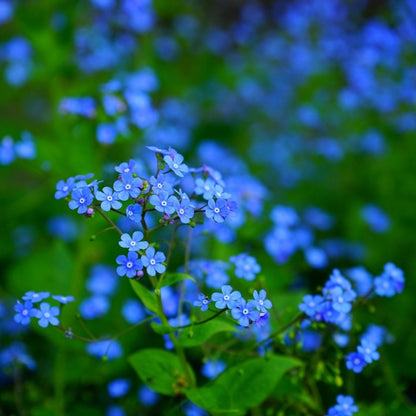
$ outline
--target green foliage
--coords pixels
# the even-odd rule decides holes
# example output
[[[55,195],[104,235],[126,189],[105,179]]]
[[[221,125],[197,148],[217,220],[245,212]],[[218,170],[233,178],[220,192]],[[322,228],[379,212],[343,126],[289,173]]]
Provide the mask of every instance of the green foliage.
[[[256,358],[245,361],[228,369],[207,385],[197,389],[189,389],[185,391],[186,395],[192,402],[205,409],[215,414],[228,415],[246,415],[248,410],[262,403],[274,389],[280,378],[288,371],[301,365],[300,361],[290,357],[275,355],[271,355],[264,358]]]
[[[142,349],[129,356],[128,360],[142,381],[154,390],[160,393],[171,396],[179,394],[187,385],[187,377],[183,368],[182,364],[177,355],[167,351],[159,349]],[[195,380],[192,368],[187,364],[187,373]]]
[[[157,299],[155,294],[141,283],[134,280],[130,279],[130,283],[134,291],[139,298],[143,303],[146,308],[150,311],[156,313],[156,315],[160,311]]]

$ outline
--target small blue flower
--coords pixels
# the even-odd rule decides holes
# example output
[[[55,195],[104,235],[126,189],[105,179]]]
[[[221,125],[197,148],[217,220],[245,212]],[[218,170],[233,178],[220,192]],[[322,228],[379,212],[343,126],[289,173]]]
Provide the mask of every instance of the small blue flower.
[[[70,302],[72,302],[76,299],[72,296],[70,295],[68,296],[54,295],[51,297],[55,300],[56,300],[62,304],[66,304]]]
[[[169,215],[174,213],[175,211],[175,204],[177,200],[176,196],[170,195],[166,192],[163,191],[158,194],[153,195],[149,198],[149,202],[154,206],[156,210],[162,213],[168,214]]]
[[[118,209],[122,207],[122,203],[118,200],[118,194],[114,192],[113,192],[112,188],[105,186],[102,191],[98,191],[95,196],[98,201],[102,201],[101,204],[101,208],[105,211],[109,211],[113,208],[114,209]]]
[[[257,290],[254,290],[253,295],[256,309],[264,313],[268,311],[266,310],[272,308],[272,303],[270,300],[266,299],[267,294],[265,290],[263,289],[258,293]]]
[[[99,358],[105,357],[109,360],[121,357],[123,353],[122,347],[117,339],[113,339],[111,340],[105,340],[94,342],[87,344],[86,348],[88,353]]]
[[[57,316],[59,316],[60,311],[58,307],[56,306],[51,307],[47,302],[42,302],[40,305],[40,309],[37,309],[34,316],[38,319],[39,319],[38,324],[42,327],[46,327],[50,324],[54,326],[58,325],[59,323],[59,319],[58,321]]]
[[[392,297],[397,293],[401,293],[403,291],[405,279],[403,273],[403,271],[392,263],[387,263],[384,268],[382,275],[374,279],[375,291],[377,295],[381,296]]]
[[[230,285],[224,285],[221,287],[222,293],[216,292],[212,294],[211,299],[215,304],[215,308],[222,309],[227,308],[231,309],[235,306],[237,301],[241,298],[241,293],[238,291],[234,291]]]
[[[14,320],[15,322],[23,325],[27,325],[30,323],[31,317],[35,316],[37,310],[33,308],[33,305],[31,301],[27,300],[23,304],[19,301],[18,300],[15,306],[14,304],[14,309],[17,313],[14,316]]]
[[[109,300],[106,296],[100,295],[94,295],[84,299],[79,306],[79,310],[82,317],[86,319],[94,319],[102,316],[106,314],[110,308],[110,304]]]
[[[346,360],[346,367],[356,373],[360,373],[362,370],[367,364],[367,363],[364,357],[361,353],[357,352],[352,352],[347,355]]]
[[[31,303],[36,303],[41,301],[49,297],[51,293],[47,292],[39,292],[37,293],[33,291],[29,291],[25,293],[25,294],[22,298],[23,300],[27,300],[33,302]]]
[[[353,416],[353,412],[354,413],[358,412],[358,408],[354,404],[354,399],[350,396],[338,395],[337,398],[337,404],[334,406],[328,409],[328,412],[326,416]]]
[[[152,406],[157,403],[159,399],[159,395],[153,390],[149,387],[145,385],[144,385],[139,389],[138,393],[138,397],[141,403],[145,406]]]
[[[67,179],[67,181],[62,180],[58,181],[57,185],[56,186],[55,199],[60,199],[64,198],[69,195],[72,190],[74,189],[75,183],[75,178],[71,177]]]
[[[227,206],[227,201],[225,200],[220,198],[215,201],[214,199],[210,199],[208,202],[208,206],[206,209],[205,214],[207,218],[212,219],[216,222],[218,223],[222,223],[229,213],[229,210]]]
[[[226,365],[223,361],[219,360],[207,360],[203,365],[201,369],[201,374],[210,379],[212,379],[216,377],[226,369]]]
[[[93,203],[93,196],[89,187],[85,186],[80,188],[74,189],[71,195],[72,199],[69,203],[69,208],[73,210],[76,209],[79,214],[86,213],[89,205]]]
[[[169,148],[170,154],[164,156],[163,160],[166,162],[169,167],[177,176],[182,177],[183,177],[185,172],[186,174],[189,170],[189,169],[187,165],[183,163],[184,157],[180,154],[170,148],[170,150]]]
[[[256,303],[252,300],[247,301],[241,297],[236,303],[231,310],[231,313],[234,319],[238,320],[240,326],[246,327],[249,326],[251,322],[257,321],[260,317],[260,313],[256,308]]]
[[[164,253],[160,251],[156,252],[154,247],[150,247],[146,249],[145,255],[140,256],[144,267],[146,267],[147,272],[150,276],[154,276],[158,273],[162,273],[166,270],[166,266],[162,264],[166,258]]]
[[[106,144],[113,144],[115,141],[117,137],[118,132],[116,127],[114,124],[110,123],[102,123],[97,125],[96,136],[96,138],[99,143]]]
[[[119,255],[116,259],[116,261],[120,266],[117,267],[117,273],[120,277],[125,275],[129,278],[132,278],[136,276],[138,271],[142,270],[143,266],[142,260],[139,259],[137,252],[133,251],[129,251],[127,257],[124,255]]]
[[[212,199],[215,193],[215,186],[216,184],[214,180],[210,178],[205,179],[205,180],[201,178],[197,178],[195,182],[195,188],[194,190],[196,195],[202,195],[205,200],[209,200]]]
[[[137,177],[133,177],[132,173],[123,173],[118,180],[114,182],[113,187],[117,194],[119,199],[122,201],[126,201],[130,198],[134,199],[138,197],[141,191],[142,183],[141,179]]]
[[[364,358],[364,360],[368,363],[370,363],[379,359],[380,358],[380,354],[376,351],[377,346],[366,339],[362,339],[361,343],[362,344],[357,347],[357,352],[361,354]]]
[[[144,319],[145,319],[145,313],[144,308],[138,300],[134,299],[127,299],[122,306],[121,313],[125,320],[129,323],[133,325],[138,323]]]
[[[143,233],[140,231],[135,231],[132,236],[126,233],[122,234],[120,243],[119,244],[121,247],[130,249],[128,250],[130,251],[134,251],[143,250],[147,248],[149,244],[147,241],[141,241],[143,238]]]
[[[198,296],[198,300],[196,301],[194,301],[193,305],[201,308],[201,311],[204,312],[207,310],[208,310],[209,305],[211,302],[211,300],[203,294],[199,294]]]
[[[136,204],[129,205],[126,209],[126,217],[130,220],[136,223],[140,223],[141,220],[142,210],[143,212],[142,207],[140,204],[136,203]]]
[[[316,318],[315,317],[321,304],[323,303],[324,299],[321,295],[305,295],[303,298],[303,303],[300,304],[298,308],[307,315],[312,318]]]
[[[108,392],[110,396],[114,398],[116,397],[120,397],[125,396],[128,392],[130,388],[131,382],[127,379],[122,378],[114,380],[108,384]]]
[[[152,176],[149,181],[149,182],[152,187],[152,191],[154,194],[158,194],[161,192],[166,192],[170,196],[173,192],[173,187],[171,183],[167,180],[162,177],[164,176],[158,176],[160,177],[156,178]]]
[[[176,212],[179,217],[181,222],[185,224],[189,223],[192,218],[193,218],[194,214],[194,209],[189,199],[182,196],[182,199],[180,203],[176,198],[174,205]]]
[[[243,253],[236,256],[230,257],[230,261],[235,264],[236,267],[235,274],[237,277],[247,279],[245,280],[251,281],[255,279],[257,273],[259,273],[261,269],[257,262],[255,258],[246,254],[247,253]]]

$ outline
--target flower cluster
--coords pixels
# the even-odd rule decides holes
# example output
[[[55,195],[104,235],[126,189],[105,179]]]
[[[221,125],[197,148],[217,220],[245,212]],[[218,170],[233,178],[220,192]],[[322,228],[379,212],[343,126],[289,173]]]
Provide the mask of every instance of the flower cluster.
[[[39,292],[29,291],[22,297],[22,301],[18,300],[14,307],[16,313],[14,317],[15,322],[24,325],[28,325],[30,322],[32,317],[38,319],[38,324],[42,327],[46,328],[49,324],[55,326],[59,324],[59,320],[58,317],[60,313],[60,308],[56,306],[52,306],[47,302],[41,302],[50,297],[50,292]],[[61,304],[65,304],[74,300],[74,296],[68,296],[52,295],[52,298]],[[39,308],[34,306],[39,303],[40,303]]]
[[[363,336],[361,339],[361,344],[357,347],[357,351],[349,353],[346,358],[346,367],[356,373],[360,373],[366,365],[378,360],[381,356],[377,350],[377,343],[374,342],[373,339]]]
[[[260,292],[254,289],[253,296],[255,298],[248,301],[244,299],[239,291],[233,291],[233,288],[229,285],[223,285],[221,288],[221,292],[214,292],[210,299],[201,293],[198,300],[194,302],[194,306],[200,307],[202,312],[208,309],[210,303],[214,302],[216,309],[229,309],[233,318],[237,320],[240,326],[247,327],[253,323],[262,326],[269,316],[268,310],[273,306],[270,300],[266,299],[267,293],[263,288]]]

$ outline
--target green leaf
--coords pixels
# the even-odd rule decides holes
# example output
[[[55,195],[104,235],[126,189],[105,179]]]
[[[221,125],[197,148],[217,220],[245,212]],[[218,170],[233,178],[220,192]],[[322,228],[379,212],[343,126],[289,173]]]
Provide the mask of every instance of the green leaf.
[[[144,305],[148,310],[157,314],[159,313],[159,307],[156,296],[153,292],[148,289],[136,280],[130,279],[130,283],[133,289]]]
[[[143,349],[131,355],[128,359],[142,381],[154,390],[165,395],[175,395],[181,393],[183,389],[187,387],[187,383],[183,368],[179,359],[175,354],[161,349]],[[187,364],[189,373],[193,380],[196,380],[191,367]]]
[[[188,328],[183,329],[179,334],[179,340],[182,346],[187,347],[193,347],[201,344],[208,340],[212,336],[217,333],[222,332],[237,332],[235,324],[220,318],[216,318],[213,320],[200,325],[195,325]]]
[[[191,279],[189,280],[196,281],[193,277],[188,274],[182,273],[168,273],[164,278],[160,284],[160,287],[170,286],[174,284],[179,281],[186,279]]]
[[[189,389],[185,391],[187,398],[195,404],[211,412],[216,412],[228,415],[243,415],[247,413],[249,409],[259,405],[271,394],[280,378],[289,370],[293,368],[302,365],[300,361],[291,357],[274,355],[266,358],[257,358],[248,360],[225,371],[217,378],[207,385],[201,388]]]

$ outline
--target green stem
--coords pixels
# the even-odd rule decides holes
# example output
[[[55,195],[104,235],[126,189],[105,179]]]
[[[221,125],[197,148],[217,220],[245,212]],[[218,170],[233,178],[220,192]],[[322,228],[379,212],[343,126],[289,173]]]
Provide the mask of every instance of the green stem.
[[[96,206],[95,205],[95,210],[113,227],[121,236],[123,233],[117,226],[104,212],[100,207]]]

